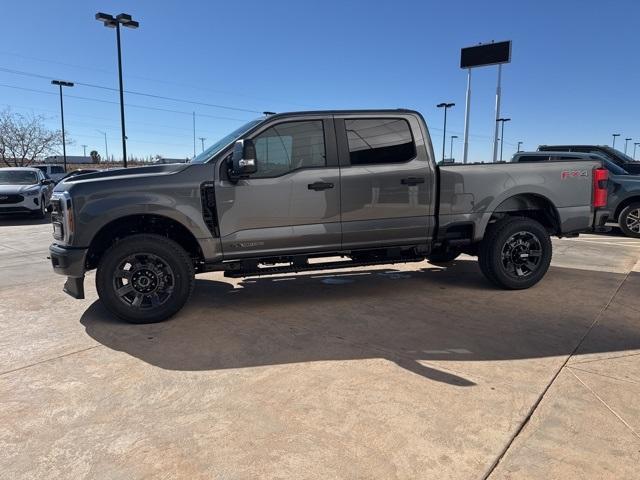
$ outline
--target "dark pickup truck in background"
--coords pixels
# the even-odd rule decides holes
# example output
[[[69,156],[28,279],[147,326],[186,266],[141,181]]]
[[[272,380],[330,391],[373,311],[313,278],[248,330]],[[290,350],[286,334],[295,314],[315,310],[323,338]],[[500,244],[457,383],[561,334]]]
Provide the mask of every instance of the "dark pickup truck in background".
[[[189,164],[161,165],[86,174],[59,183],[52,199],[54,240],[50,250],[54,271],[68,277],[64,291],[77,298],[84,298],[83,280],[86,271],[97,268],[96,283],[99,298],[112,313],[132,323],[161,321],[177,312],[187,300],[194,286],[194,273],[223,270],[226,276],[240,277],[411,261],[447,262],[463,253],[478,256],[480,269],[491,282],[506,289],[529,288],[546,274],[553,254],[550,236],[575,235],[606,223],[607,173],[600,160],[568,162],[478,164],[437,166],[427,126],[419,113],[408,110],[372,110],[368,111],[324,111],[277,114],[249,122],[207,149]]]
[[[630,174],[635,175],[640,174],[640,161],[635,160],[624,153],[611,147],[604,145],[540,145],[537,151],[542,151],[586,153],[591,153],[598,154],[622,168]]]
[[[603,160],[603,166],[609,171],[608,182],[608,193],[607,208],[611,214],[610,221],[615,221],[626,236],[640,239],[640,175],[632,175],[608,158],[603,156],[599,153],[586,153],[559,151],[543,151],[533,152],[520,152],[515,154],[511,161],[517,163],[521,162],[566,161],[586,160],[584,161]]]

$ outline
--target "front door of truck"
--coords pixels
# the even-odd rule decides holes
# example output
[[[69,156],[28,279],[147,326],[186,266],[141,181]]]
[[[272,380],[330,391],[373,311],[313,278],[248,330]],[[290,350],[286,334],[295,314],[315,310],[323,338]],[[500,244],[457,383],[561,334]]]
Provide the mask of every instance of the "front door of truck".
[[[335,123],[341,169],[341,188],[343,248],[372,248],[393,245],[415,245],[426,244],[433,234],[435,222],[434,212],[435,198],[435,177],[429,157],[430,146],[426,143],[418,120],[414,115],[388,114],[373,115],[360,114],[354,115],[336,116]]]
[[[341,241],[340,208],[340,175],[337,157],[334,126],[330,118],[315,116],[293,120],[289,119],[274,120],[250,136],[256,147],[257,172],[248,178],[233,182],[228,179],[223,165],[215,188],[223,253],[225,257],[275,256],[287,253],[339,250]]]

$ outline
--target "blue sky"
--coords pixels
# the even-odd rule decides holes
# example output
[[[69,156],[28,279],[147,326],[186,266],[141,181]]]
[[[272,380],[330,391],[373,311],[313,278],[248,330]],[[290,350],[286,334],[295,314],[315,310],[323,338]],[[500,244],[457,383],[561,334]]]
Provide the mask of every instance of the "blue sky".
[[[516,141],[524,141],[524,149],[535,149],[538,144],[560,142],[611,143],[611,132],[640,141],[639,57],[640,3],[635,1],[402,1],[202,1],[37,1],[5,2],[0,47],[0,109],[10,105],[17,112],[43,114],[51,127],[59,126],[59,108],[57,95],[15,89],[10,86],[56,93],[48,79],[14,74],[5,69],[117,88],[115,33],[93,19],[95,12],[129,13],[142,24],[138,30],[122,30],[125,89],[260,112],[336,108],[413,108],[421,111],[429,123],[437,153],[442,142],[442,111],[434,107],[441,101],[456,102],[449,116],[449,131],[462,137],[466,75],[459,67],[459,48],[493,40],[513,40],[512,63],[503,68],[502,114],[513,119],[505,127],[505,157],[515,152]],[[181,157],[193,155],[192,111],[196,111],[196,135],[210,143],[257,114],[129,94],[125,95],[129,154]],[[100,131],[107,131],[110,154],[121,155],[118,103],[117,92],[78,85],[64,93],[103,101],[65,97],[65,121],[73,143],[67,154],[81,154],[83,144],[104,154],[104,139]],[[470,160],[490,159],[495,96],[496,67],[474,70],[471,122]],[[454,145],[454,157],[461,158],[461,140]],[[144,106],[178,112],[139,108]]]

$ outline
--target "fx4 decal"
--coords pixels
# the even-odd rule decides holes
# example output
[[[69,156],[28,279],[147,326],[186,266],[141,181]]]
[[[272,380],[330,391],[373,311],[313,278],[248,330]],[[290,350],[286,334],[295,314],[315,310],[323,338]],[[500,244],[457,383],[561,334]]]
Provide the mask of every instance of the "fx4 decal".
[[[588,170],[584,169],[586,170],[563,170],[561,173],[561,179],[564,180],[569,178],[582,177],[588,177]]]

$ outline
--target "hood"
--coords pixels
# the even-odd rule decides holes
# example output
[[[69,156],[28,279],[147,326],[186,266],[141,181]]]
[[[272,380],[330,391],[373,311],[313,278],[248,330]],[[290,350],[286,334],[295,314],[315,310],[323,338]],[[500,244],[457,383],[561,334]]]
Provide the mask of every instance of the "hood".
[[[187,168],[189,168],[190,164],[165,164],[161,165],[155,165],[139,167],[125,168],[120,168],[92,173],[88,173],[68,178],[63,180],[57,184],[55,190],[60,191],[65,190],[65,188],[74,184],[102,182],[103,181],[120,180],[142,178],[167,175],[179,172]]]
[[[37,190],[39,186],[37,183],[32,185],[0,185],[0,195],[10,195],[21,194],[28,190]]]

